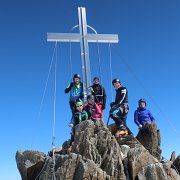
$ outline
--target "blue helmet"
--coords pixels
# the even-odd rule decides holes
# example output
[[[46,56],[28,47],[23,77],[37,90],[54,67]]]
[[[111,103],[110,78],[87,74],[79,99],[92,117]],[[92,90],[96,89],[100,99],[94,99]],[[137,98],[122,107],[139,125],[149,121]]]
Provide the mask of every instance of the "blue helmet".
[[[97,79],[99,82],[99,77],[94,77],[93,80],[94,81]]]
[[[138,101],[138,103],[140,107],[140,103],[145,103],[145,107],[146,105],[146,100],[142,98]]]

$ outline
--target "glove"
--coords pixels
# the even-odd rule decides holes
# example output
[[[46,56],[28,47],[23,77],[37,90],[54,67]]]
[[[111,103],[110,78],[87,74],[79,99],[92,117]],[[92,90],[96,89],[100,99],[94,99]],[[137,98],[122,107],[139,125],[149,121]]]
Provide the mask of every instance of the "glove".
[[[141,130],[143,126],[140,124],[139,126],[139,130]]]
[[[73,83],[71,81],[70,86],[70,90],[73,86]]]
[[[115,102],[111,102],[110,105],[111,109],[115,104]]]
[[[67,87],[65,90],[65,94],[66,94],[70,91],[69,90]]]
[[[119,110],[114,110],[116,111],[112,111],[114,112],[112,113],[115,118],[119,118],[118,114]]]
[[[71,128],[73,128],[74,124],[70,123],[68,126]]]
[[[73,87],[73,83],[71,82],[69,86],[65,89],[65,90],[66,95],[71,89]]]
[[[103,111],[105,109],[105,105],[103,103],[102,108]]]

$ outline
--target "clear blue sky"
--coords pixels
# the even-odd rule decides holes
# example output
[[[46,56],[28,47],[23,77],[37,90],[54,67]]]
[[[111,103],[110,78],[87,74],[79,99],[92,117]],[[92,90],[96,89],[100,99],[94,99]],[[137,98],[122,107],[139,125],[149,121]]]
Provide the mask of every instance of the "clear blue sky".
[[[80,1],[60,0],[32,1],[15,0],[17,1],[3,0],[0,4],[0,99],[1,130],[0,132],[1,142],[1,151],[0,164],[1,170],[0,179],[7,180],[20,180],[20,176],[16,167],[15,156],[16,150],[39,150],[47,153],[51,148],[53,125],[53,68],[48,84],[40,116],[38,115],[54,47],[54,44],[46,41],[47,32],[69,32],[72,27],[78,23],[78,7],[86,7],[87,17],[88,24],[94,27],[98,33],[115,33],[119,35],[120,43],[112,46],[112,74],[113,78],[118,77],[129,90],[129,100],[130,110],[127,121],[128,125],[135,135],[137,134],[137,127],[133,121],[133,115],[134,111],[137,107],[137,101],[142,97],[146,99],[148,107],[156,119],[157,124],[161,131],[162,145],[162,155],[169,159],[170,155],[174,149],[180,155],[180,146],[179,142],[180,132],[180,121],[179,117],[180,99],[180,84],[179,84],[180,72],[180,1],[176,0],[172,1],[168,0],[153,0],[149,1],[139,0],[115,0],[99,1],[93,0],[89,1],[85,0]],[[70,81],[71,77],[69,61],[69,43],[58,44],[57,92],[56,137],[55,145],[59,146],[70,137],[68,123],[71,116],[68,103],[69,96],[64,94],[64,89]],[[100,44],[100,51],[103,83],[108,95],[105,117],[106,123],[111,99],[111,94],[108,44]],[[81,73],[81,65],[79,44],[72,44],[72,57],[73,73]],[[92,76],[99,76],[96,44],[90,44],[90,55]]]

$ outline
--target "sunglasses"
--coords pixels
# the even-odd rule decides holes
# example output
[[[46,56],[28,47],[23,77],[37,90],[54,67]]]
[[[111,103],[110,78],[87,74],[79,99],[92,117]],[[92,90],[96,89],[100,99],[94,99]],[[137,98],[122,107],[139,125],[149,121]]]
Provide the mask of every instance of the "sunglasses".
[[[92,98],[90,99],[88,99],[88,101],[91,100],[95,100]]]
[[[79,106],[75,106],[78,108],[84,106],[82,105],[77,105]]]

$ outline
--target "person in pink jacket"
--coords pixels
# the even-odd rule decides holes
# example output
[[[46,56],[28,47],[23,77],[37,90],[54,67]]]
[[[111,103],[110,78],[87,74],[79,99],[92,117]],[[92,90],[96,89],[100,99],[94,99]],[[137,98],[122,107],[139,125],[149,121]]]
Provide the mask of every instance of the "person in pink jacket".
[[[93,119],[101,118],[102,114],[102,112],[98,105],[95,103],[95,99],[93,95],[88,95],[87,98],[87,106],[86,104],[84,108],[88,114],[89,119],[95,120]]]

